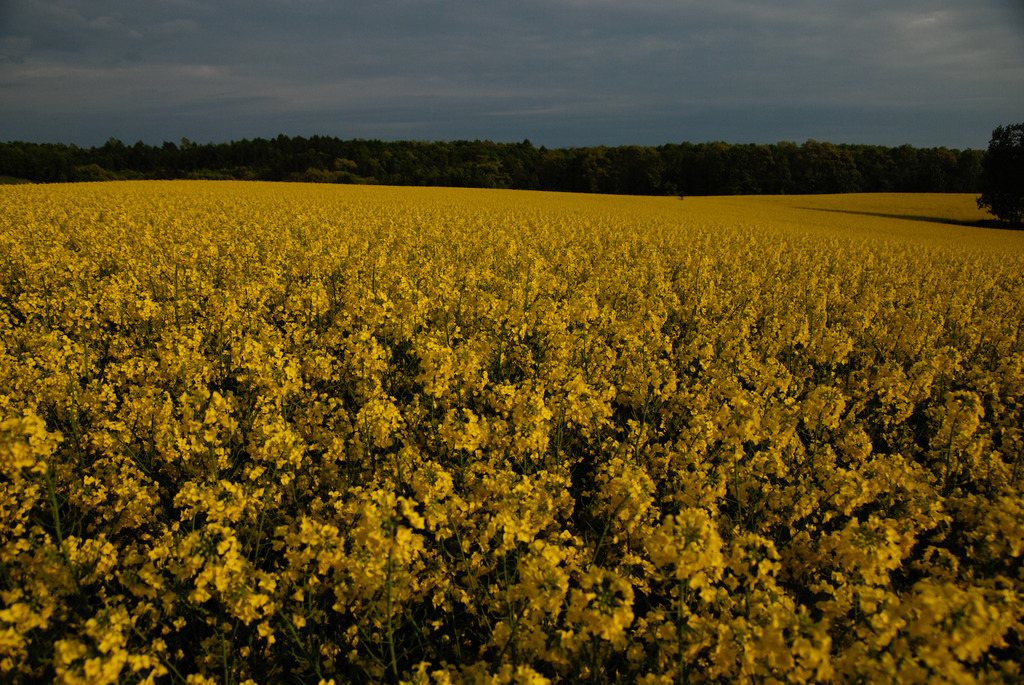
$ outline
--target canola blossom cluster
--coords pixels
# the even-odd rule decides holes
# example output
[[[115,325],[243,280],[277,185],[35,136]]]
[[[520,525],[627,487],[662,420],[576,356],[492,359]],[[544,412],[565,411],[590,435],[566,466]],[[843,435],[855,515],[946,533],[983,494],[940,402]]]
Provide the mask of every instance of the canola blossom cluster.
[[[640,198],[495,191],[215,182],[124,182],[0,188],[0,680],[6,682],[117,683],[376,682],[448,683],[637,682],[1013,682],[1024,678],[1024,338],[1024,235],[957,225],[977,212],[971,196]]]

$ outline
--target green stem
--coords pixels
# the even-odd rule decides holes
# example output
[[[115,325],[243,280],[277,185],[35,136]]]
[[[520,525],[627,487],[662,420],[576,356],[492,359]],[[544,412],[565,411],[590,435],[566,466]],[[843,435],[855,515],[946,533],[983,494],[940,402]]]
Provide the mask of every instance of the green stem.
[[[58,502],[57,503],[55,488],[49,466],[47,465],[45,476],[51,507],[58,544],[63,554],[67,556],[65,551],[60,518]]]
[[[738,469],[738,450],[734,450],[733,457],[733,470],[734,490],[737,507],[737,517],[738,521],[742,526],[743,516],[743,503],[739,488]]]
[[[451,611],[446,615],[449,619],[451,627],[453,639],[453,645],[456,657],[460,662],[462,659],[461,644],[461,640],[458,628],[458,624],[455,618],[455,606],[454,601],[449,590],[447,597],[449,603],[451,607]]]
[[[467,558],[462,546],[461,537],[456,526],[451,526],[455,536],[459,551],[460,558],[465,569],[471,592],[475,597],[477,594],[477,587]],[[489,633],[494,633],[490,623],[489,616],[486,612],[481,612]]]
[[[228,657],[227,638],[222,624],[221,629],[222,655],[222,663],[224,675],[224,683],[227,685],[230,681],[230,676],[228,662]]]
[[[505,595],[505,599],[508,610],[508,619],[510,627],[510,633],[509,637],[495,661],[500,664],[505,655],[513,644],[517,636],[519,619],[517,615],[515,605],[509,597],[508,591],[510,583],[508,573],[507,557],[503,557],[503,575]],[[514,647],[512,651],[513,668],[518,665],[517,658],[517,651]]]
[[[158,653],[156,657],[180,682],[187,683],[187,678],[178,671],[168,657]],[[132,625],[132,630],[141,640],[149,640],[150,638],[137,628]],[[170,628],[165,624],[161,623],[169,632]]]
[[[678,596],[679,604],[677,614],[677,651],[678,655],[677,670],[677,677],[680,684],[688,681],[687,672],[687,666],[684,662],[683,657],[683,618],[684,596],[684,583],[681,578],[678,582]]]
[[[601,535],[595,548],[593,557],[587,568],[588,571],[597,562],[599,553],[604,540],[608,532],[612,522],[620,509],[624,506],[626,499],[624,497],[606,520]]]
[[[399,677],[393,633],[392,612],[392,549],[389,548],[387,564],[387,633],[391,664],[392,671],[395,682],[399,682]]]
[[[945,457],[944,464],[943,494],[948,495],[951,488],[951,476],[952,464],[953,444],[955,432],[958,421],[954,420],[953,425],[950,430],[950,435]]]
[[[84,596],[79,581],[77,569],[71,560],[64,542],[58,504],[56,494],[55,486],[53,482],[49,465],[47,465],[45,475],[54,523],[55,531],[60,552],[69,570],[77,592],[80,597]]]

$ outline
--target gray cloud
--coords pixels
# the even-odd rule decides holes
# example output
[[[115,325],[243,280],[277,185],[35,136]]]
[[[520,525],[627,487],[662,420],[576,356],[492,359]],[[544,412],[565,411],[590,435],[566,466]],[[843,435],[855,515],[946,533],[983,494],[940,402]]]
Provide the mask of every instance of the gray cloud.
[[[984,146],[994,125],[1017,122],[1024,105],[1024,16],[1012,3],[986,0],[968,4],[952,0],[868,1],[636,0],[379,0],[369,3],[281,0],[152,0],[143,4],[117,0],[7,2],[0,23],[0,138],[97,144],[112,135],[126,140],[221,140],[284,134],[383,138],[531,140],[549,145],[624,144],[719,139],[735,142],[816,139],[887,144]]]

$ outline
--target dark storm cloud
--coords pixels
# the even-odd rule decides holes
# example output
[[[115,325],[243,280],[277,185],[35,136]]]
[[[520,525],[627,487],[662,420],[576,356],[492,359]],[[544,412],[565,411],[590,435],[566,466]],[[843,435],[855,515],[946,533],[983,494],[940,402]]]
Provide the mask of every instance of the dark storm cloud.
[[[194,1],[190,0],[5,2],[0,13],[0,138],[95,143],[114,135],[125,140],[224,140],[278,134],[381,138],[531,140],[553,146],[720,139],[736,142],[817,139],[848,142],[982,147],[995,124],[1017,122],[1024,108],[1024,17],[1014,3],[993,1],[913,0],[906,2],[784,0],[780,2],[623,0],[472,1],[466,0],[381,0],[364,4],[326,0]]]

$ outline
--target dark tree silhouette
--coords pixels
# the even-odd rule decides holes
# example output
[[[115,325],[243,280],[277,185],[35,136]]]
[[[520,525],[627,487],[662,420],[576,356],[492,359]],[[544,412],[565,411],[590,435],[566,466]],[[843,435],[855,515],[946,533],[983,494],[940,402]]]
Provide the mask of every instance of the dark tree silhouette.
[[[981,187],[981,194],[977,201],[979,207],[990,212],[1001,221],[1020,226],[1024,220],[1024,123],[997,127],[993,132],[989,147],[982,160]]]
[[[907,145],[898,148],[824,143],[730,144],[723,142],[665,144],[658,147],[626,146],[549,149],[529,143],[497,143],[489,141],[417,141],[343,140],[327,136],[291,137],[282,134],[274,138],[203,144],[184,139],[155,146],[139,142],[129,146],[113,137],[100,147],[84,148],[64,144],[0,142],[0,181],[68,182],[142,178],[151,179],[189,178],[484,187],[541,190],[688,196],[692,195],[877,192],[980,192],[982,150],[917,149]]]

